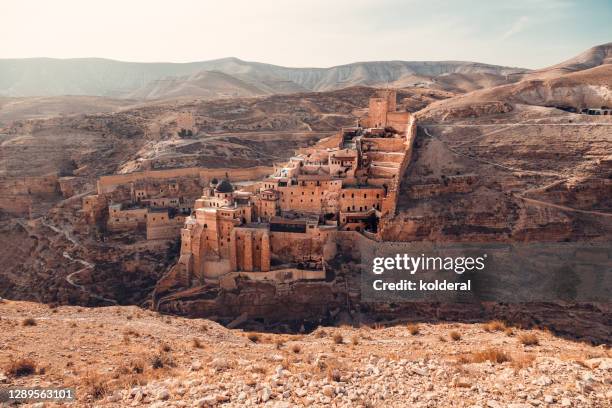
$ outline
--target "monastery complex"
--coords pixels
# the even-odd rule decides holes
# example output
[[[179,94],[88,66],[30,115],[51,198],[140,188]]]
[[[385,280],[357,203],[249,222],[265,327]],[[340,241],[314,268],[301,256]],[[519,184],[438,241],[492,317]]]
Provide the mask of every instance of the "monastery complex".
[[[358,234],[377,241],[388,220],[394,215],[401,176],[409,160],[416,129],[411,113],[396,111],[396,91],[384,90],[369,100],[369,114],[360,119],[355,127],[346,128],[310,147],[301,149],[285,164],[271,168],[221,170],[207,169],[181,169],[141,172],[102,177],[98,182],[98,194],[83,198],[83,210],[91,222],[103,222],[110,231],[144,230],[148,240],[170,239],[180,236],[180,258],[170,274],[173,281],[184,287],[207,283],[219,284],[223,287],[232,287],[235,277],[284,282],[305,279],[324,279],[326,264],[336,253],[336,239],[344,233]]]

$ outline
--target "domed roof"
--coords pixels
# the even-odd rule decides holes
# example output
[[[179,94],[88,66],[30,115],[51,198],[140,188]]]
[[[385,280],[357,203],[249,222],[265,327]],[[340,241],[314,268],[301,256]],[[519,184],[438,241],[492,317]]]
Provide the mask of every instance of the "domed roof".
[[[232,185],[228,180],[224,179],[216,186],[215,191],[222,193],[230,193],[234,191],[234,189]]]

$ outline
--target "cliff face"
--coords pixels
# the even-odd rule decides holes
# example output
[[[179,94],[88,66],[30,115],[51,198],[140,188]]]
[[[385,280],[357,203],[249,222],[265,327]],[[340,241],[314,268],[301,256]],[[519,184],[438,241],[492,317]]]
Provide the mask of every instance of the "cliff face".
[[[610,179],[612,171],[608,154],[612,141],[609,136],[611,125],[606,117],[593,117],[568,113],[555,109],[517,105],[509,112],[486,115],[467,121],[463,118],[422,121],[414,148],[413,160],[404,176],[396,218],[384,232],[384,240],[417,241],[549,241],[608,240],[612,233],[610,211]]]

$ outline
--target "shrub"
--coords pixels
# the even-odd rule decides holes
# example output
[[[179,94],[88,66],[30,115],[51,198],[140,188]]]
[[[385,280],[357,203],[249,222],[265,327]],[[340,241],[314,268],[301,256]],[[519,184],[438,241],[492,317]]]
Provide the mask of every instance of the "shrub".
[[[11,360],[6,368],[6,372],[8,376],[15,377],[23,377],[35,374],[36,372],[36,365],[33,360],[26,358],[15,360]]]
[[[36,320],[33,318],[27,318],[23,320],[22,323],[23,326],[36,326],[37,324]]]
[[[259,334],[255,333],[249,333],[247,336],[247,337],[251,342],[256,343],[260,341],[260,337]]]
[[[82,383],[87,393],[97,400],[102,398],[109,392],[109,388],[108,384],[107,379],[99,374],[95,373],[89,373],[82,379]]]
[[[162,352],[163,352],[167,353],[171,351],[171,348],[169,344],[165,343],[163,343],[160,348]]]
[[[506,324],[503,322],[499,320],[495,320],[483,325],[484,330],[488,332],[503,331],[506,329]]]
[[[359,343],[359,337],[355,335],[351,337],[351,343],[354,345],[358,345]]]
[[[284,339],[280,338],[275,340],[276,349],[281,349],[282,347],[285,343]]]
[[[514,332],[512,328],[509,327],[505,329],[504,332],[507,336],[513,336],[514,334]]]
[[[413,336],[419,334],[419,326],[416,324],[415,324],[412,323],[407,325],[408,332]]]
[[[450,337],[453,341],[457,341],[461,339],[461,334],[459,332],[455,331],[451,331],[449,335]]]
[[[77,323],[75,322],[71,322],[69,326],[72,328],[76,328],[77,327]]]
[[[526,333],[519,336],[519,340],[523,345],[528,346],[534,346],[539,344],[539,340],[537,336],[535,334],[531,333]]]
[[[291,348],[292,351],[297,354],[300,353],[301,349],[301,346],[297,344],[293,344]]]
[[[502,363],[512,361],[512,358],[506,353],[502,350],[497,349],[493,348],[489,348],[479,352],[473,353],[470,359],[469,358],[470,362],[479,363],[486,361],[490,361],[494,363]]]
[[[342,344],[344,339],[343,340],[343,336],[339,333],[335,333],[333,336],[333,342],[336,344]]]

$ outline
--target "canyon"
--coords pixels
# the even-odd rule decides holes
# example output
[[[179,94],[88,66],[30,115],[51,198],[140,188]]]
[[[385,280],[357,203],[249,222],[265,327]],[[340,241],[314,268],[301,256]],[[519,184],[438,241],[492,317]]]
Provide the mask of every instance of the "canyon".
[[[564,336],[581,338],[597,344],[609,342],[609,310],[606,305],[575,305],[577,318],[564,320],[565,306],[551,304],[521,305],[411,305],[367,304],[360,300],[360,256],[354,243],[367,239],[403,242],[609,242],[612,235],[612,144],[610,116],[581,114],[583,108],[601,109],[612,105],[609,43],[549,69],[530,72],[475,64],[388,64],[384,77],[355,78],[342,87],[332,80],[346,70],[352,76],[373,64],[313,73],[282,91],[250,92],[203,97],[199,88],[211,90],[205,81],[222,75],[188,73],[161,88],[158,84],[126,99],[111,99],[97,111],[95,107],[104,89],[83,105],[72,97],[55,96],[59,108],[38,109],[46,100],[29,100],[24,90],[2,101],[0,137],[0,227],[2,274],[0,296],[15,299],[88,306],[141,305],[166,313],[209,318],[233,327],[288,332],[310,331],[321,324],[355,323],[362,320],[385,321],[409,317],[473,321],[501,318],[527,326],[544,326]],[[281,284],[253,279],[241,277],[228,288],[202,278],[198,285],[185,284],[175,267],[184,253],[179,237],[184,223],[213,179],[226,180],[244,192],[261,193],[256,182],[280,169],[295,156],[328,148],[339,129],[354,126],[368,116],[368,101],[386,88],[398,88],[393,111],[415,118],[408,159],[395,180],[394,204],[373,238],[362,230],[339,231],[334,241],[334,255],[326,259],[325,275],[313,280],[299,279]],[[225,66],[236,75],[246,65],[239,61],[221,61],[209,66]],[[371,161],[387,165],[394,161],[374,149]],[[285,81],[292,76],[282,69],[265,67]],[[264,75],[259,65],[250,65],[248,75]],[[160,206],[165,209],[159,220],[152,218]],[[235,85],[238,81],[223,76],[223,81]]]

